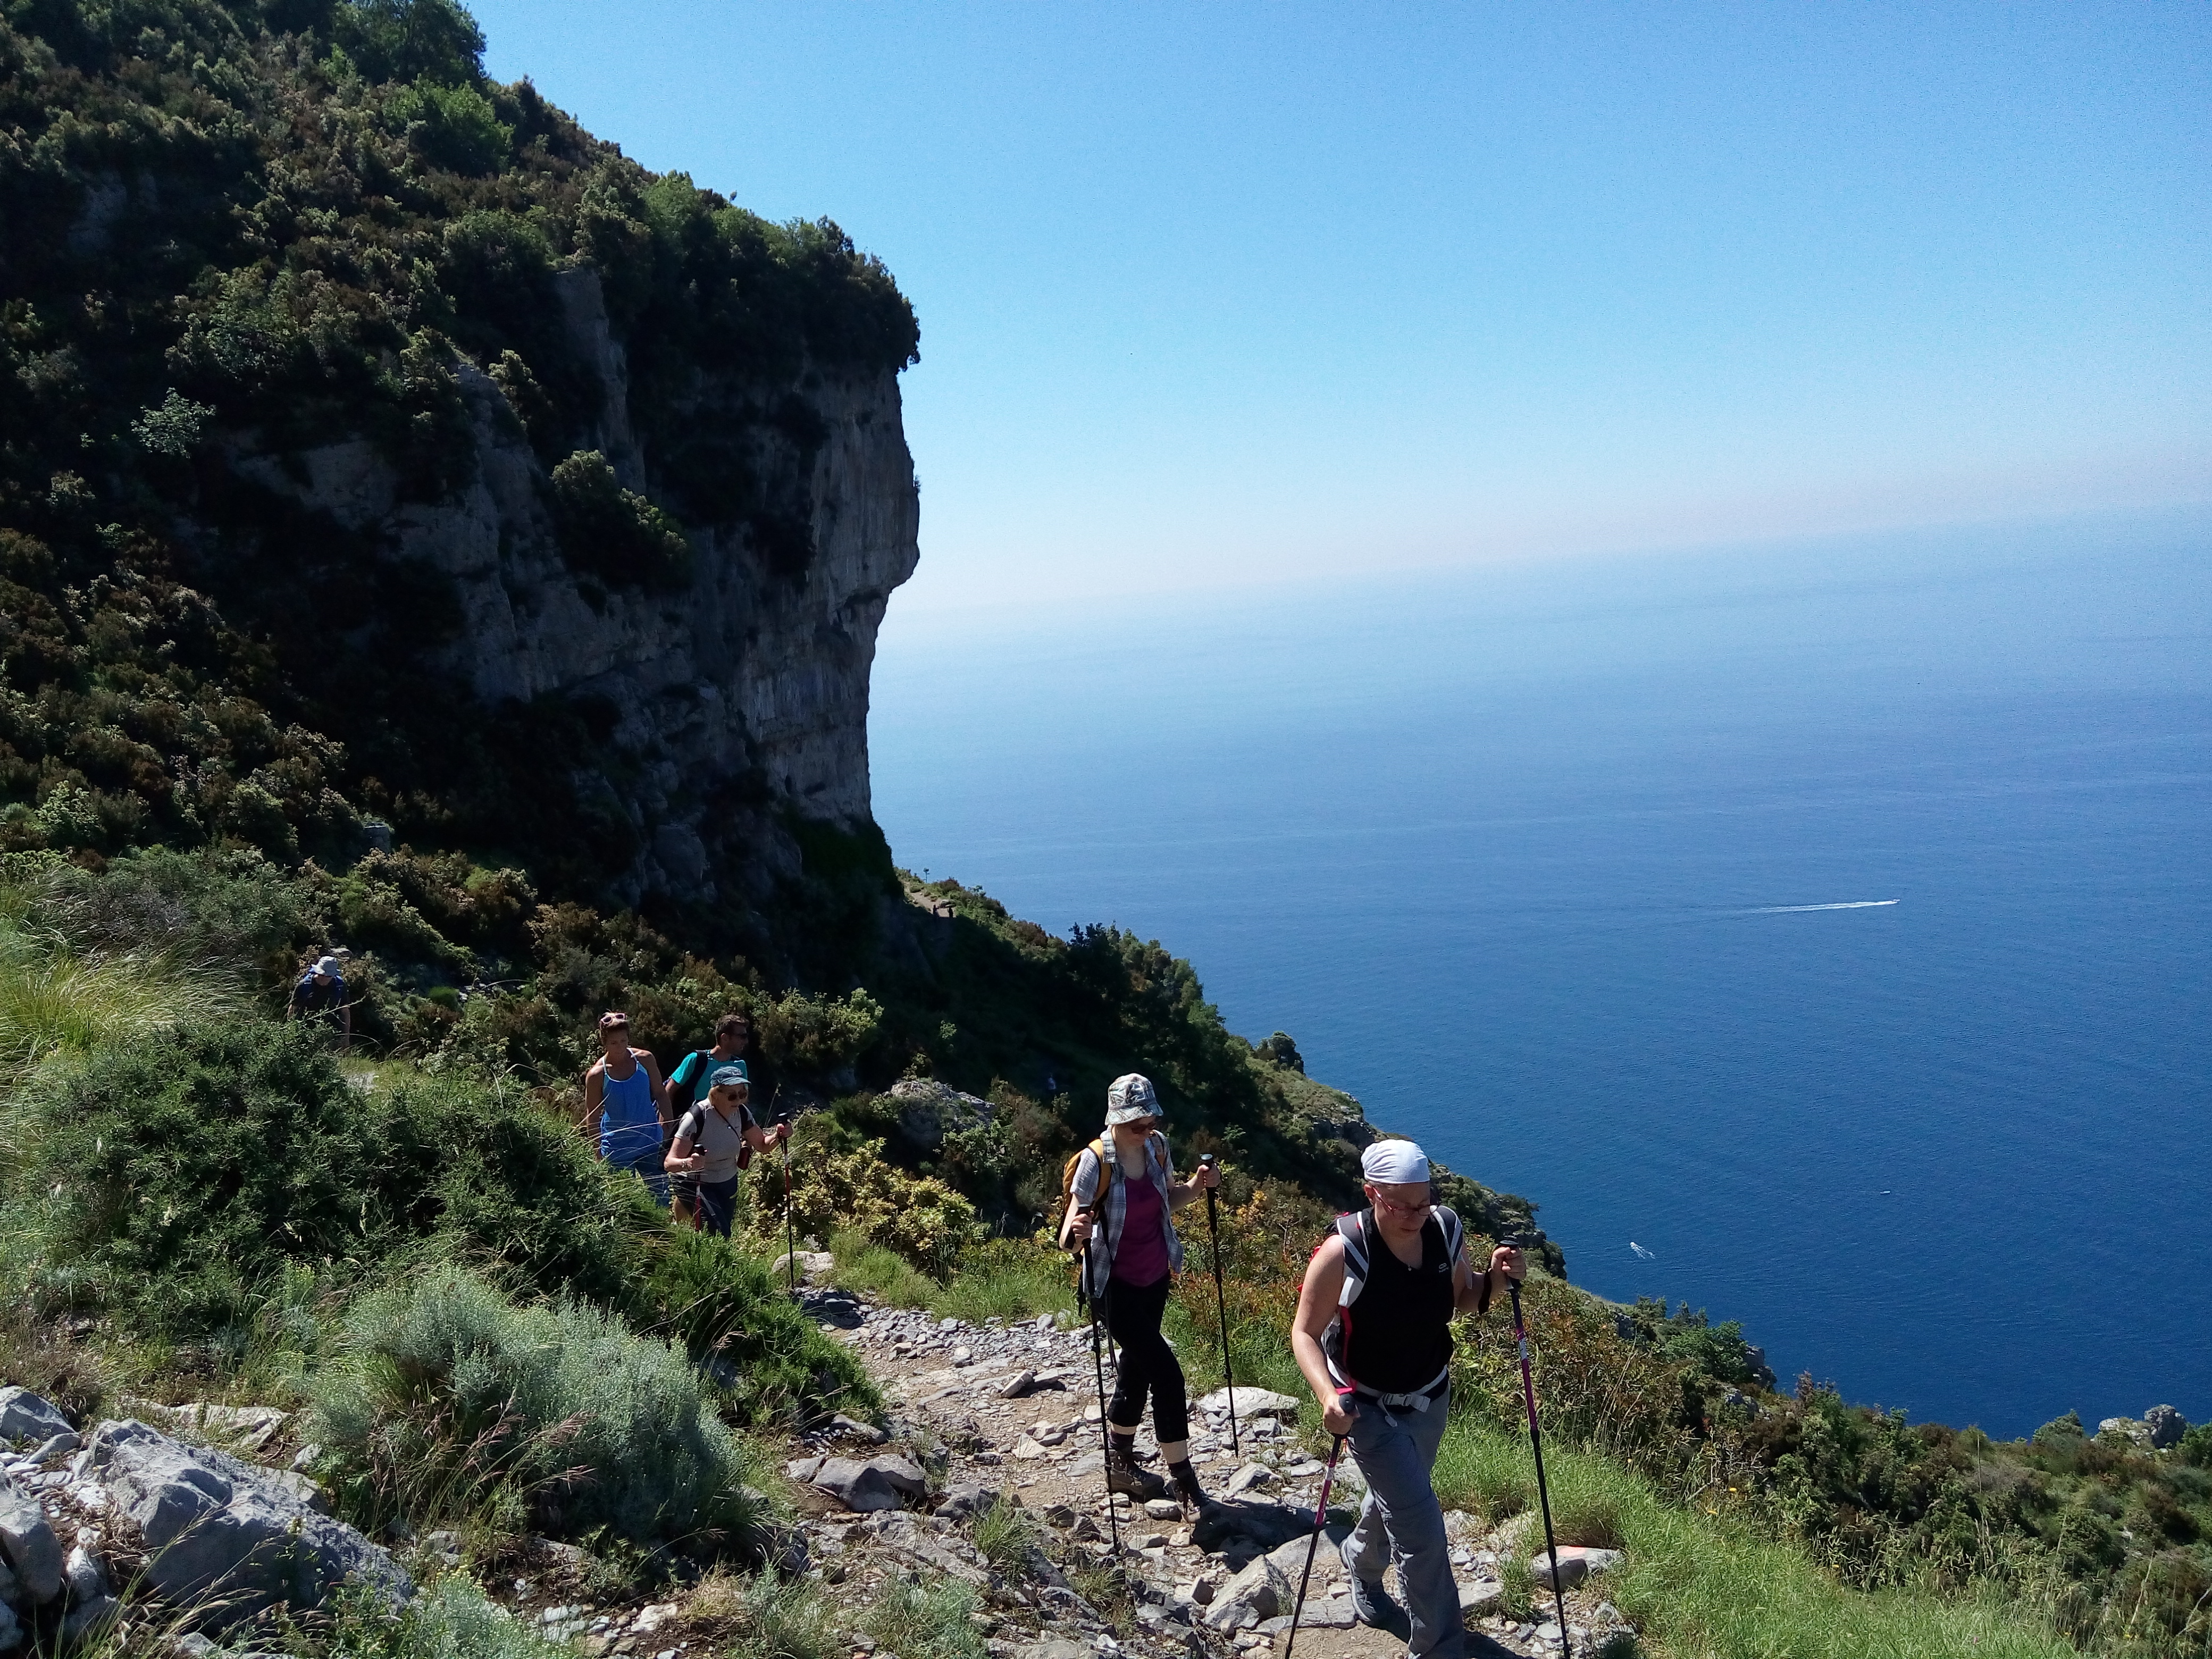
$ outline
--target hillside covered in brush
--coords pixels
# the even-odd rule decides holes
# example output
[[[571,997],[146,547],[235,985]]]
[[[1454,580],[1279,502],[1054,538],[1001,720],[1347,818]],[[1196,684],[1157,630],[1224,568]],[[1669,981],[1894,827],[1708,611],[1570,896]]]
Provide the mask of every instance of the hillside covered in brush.
[[[1041,1203],[1009,1170],[1058,1164],[1113,1074],[1141,1066],[1160,1079],[1179,1124],[1245,1163],[1345,1197],[1364,1127],[1356,1105],[1227,1033],[1186,963],[1111,928],[1055,939],[951,884],[927,894],[898,874],[867,810],[865,697],[876,623],[915,560],[913,471],[899,427],[896,373],[917,356],[917,322],[888,272],[829,222],[770,224],[680,175],[648,173],[520,83],[487,79],[477,26],[450,0],[11,5],[0,39],[0,848],[136,871],[120,884],[170,908],[243,883],[264,899],[234,922],[272,994],[303,951],[350,948],[356,1030],[375,1048],[425,1058],[459,1049],[544,1085],[571,1082],[587,1057],[586,1016],[619,1003],[665,1056],[697,1042],[732,1001],[750,1006],[793,1097],[828,1098],[919,1072],[1012,1101],[975,1196],[1002,1218]],[[150,847],[193,854],[190,862],[132,860]]]
[[[621,1006],[665,1066],[739,1006],[756,1022],[758,1097],[800,1117],[792,1219],[878,1297],[1002,1320],[1067,1307],[1066,1263],[1032,1237],[1115,1074],[1141,1069],[1160,1085],[1177,1155],[1224,1154],[1227,1323],[1241,1380],[1291,1385],[1281,1339],[1302,1263],[1376,1133],[1353,1097],[1306,1076],[1294,1039],[1231,1033],[1187,961],[1114,927],[1052,935],[972,887],[900,871],[871,814],[866,712],[877,628],[918,556],[918,500],[898,392],[920,327],[889,272],[828,221],[774,223],[586,132],[529,85],[489,80],[476,24],[451,0],[0,0],[0,1382],[33,1384],[86,1414],[143,1393],[313,1406],[341,1510],[366,1528],[469,1527],[485,1582],[528,1532],[575,1538],[656,1586],[675,1555],[757,1563],[778,1498],[762,1436],[880,1403],[847,1353],[799,1315],[766,1267],[787,1216],[778,1168],[760,1164],[737,1246],[672,1234],[634,1181],[601,1170],[574,1124],[596,1014]],[[1552,1433],[1595,1470],[1591,1527],[1666,1565],[1637,1607],[1655,1653],[1850,1655],[1868,1607],[1941,1633],[1964,1604],[2027,1644],[2172,1657],[2212,1653],[2212,1430],[2167,1445],[2063,1419],[2014,1445],[1851,1405],[1809,1377],[1778,1394],[1736,1327],[1657,1304],[1615,1309],[1571,1287],[1548,1241],[1531,1304]],[[1462,1355],[1465,1443],[1510,1440],[1519,1394],[1494,1328]],[[344,948],[352,1050],[282,1018],[302,959]],[[1466,1171],[1440,1185],[1482,1235],[1532,1234],[1533,1206]],[[1195,1382],[1217,1382],[1210,1277],[1193,1278],[1170,1316]],[[1453,1490],[1498,1518],[1519,1498],[1468,1452]],[[614,1486],[647,1463],[676,1472],[642,1497]],[[957,1099],[919,1126],[906,1102]]]

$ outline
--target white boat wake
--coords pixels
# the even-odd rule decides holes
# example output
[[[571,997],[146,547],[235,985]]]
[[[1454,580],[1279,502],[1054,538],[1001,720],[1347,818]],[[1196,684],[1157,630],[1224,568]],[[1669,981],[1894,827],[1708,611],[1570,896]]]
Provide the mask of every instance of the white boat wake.
[[[1890,907],[1900,903],[1899,899],[1889,899],[1755,908],[1742,913],[1748,915],[1790,914]]]
[[[1634,1241],[1630,1241],[1629,1247],[1637,1256],[1644,1260],[1656,1260],[1656,1255],[1654,1252]]]

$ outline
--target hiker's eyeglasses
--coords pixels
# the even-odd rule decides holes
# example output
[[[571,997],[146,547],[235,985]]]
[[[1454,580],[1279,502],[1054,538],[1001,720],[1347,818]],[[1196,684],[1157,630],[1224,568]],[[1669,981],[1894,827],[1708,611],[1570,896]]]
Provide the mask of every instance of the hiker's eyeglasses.
[[[1426,1199],[1410,1202],[1400,1202],[1384,1198],[1377,1194],[1374,1198],[1375,1207],[1398,1214],[1410,1216],[1425,1212],[1430,1206]]]

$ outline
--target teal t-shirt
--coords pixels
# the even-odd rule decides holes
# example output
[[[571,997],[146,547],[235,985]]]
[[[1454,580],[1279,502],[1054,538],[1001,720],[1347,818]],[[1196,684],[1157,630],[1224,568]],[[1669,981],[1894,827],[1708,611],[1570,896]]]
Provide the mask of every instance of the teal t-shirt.
[[[714,1072],[732,1065],[746,1074],[749,1084],[749,1071],[742,1059],[716,1060],[709,1049],[689,1053],[668,1080],[676,1097],[688,1104],[703,1102],[708,1091],[708,1080]]]

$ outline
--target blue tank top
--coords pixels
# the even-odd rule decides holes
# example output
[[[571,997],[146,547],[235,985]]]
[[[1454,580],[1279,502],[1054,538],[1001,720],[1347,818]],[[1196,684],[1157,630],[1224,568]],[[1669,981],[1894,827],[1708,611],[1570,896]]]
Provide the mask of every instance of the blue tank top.
[[[602,1156],[610,1162],[627,1164],[659,1154],[663,1145],[660,1119],[653,1100],[644,1065],[635,1060],[629,1075],[618,1079],[602,1072],[602,1113],[600,1121],[600,1146]]]

